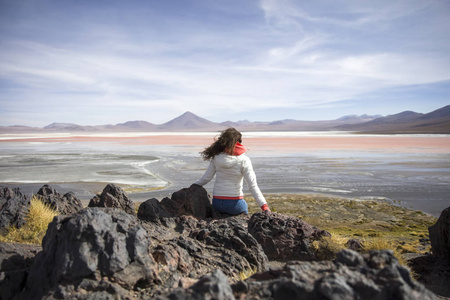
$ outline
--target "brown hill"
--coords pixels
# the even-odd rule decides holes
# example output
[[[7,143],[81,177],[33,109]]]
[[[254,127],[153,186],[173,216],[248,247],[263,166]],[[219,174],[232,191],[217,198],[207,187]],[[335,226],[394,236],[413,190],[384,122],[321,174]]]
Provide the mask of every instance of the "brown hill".
[[[206,119],[200,117],[188,111],[180,116],[170,121],[158,126],[158,130],[165,131],[190,131],[207,130],[207,131],[220,129],[224,127],[218,123],[212,122]]]
[[[375,119],[371,121],[358,124],[346,124],[335,127],[336,130],[356,131],[368,133],[411,133],[450,134],[450,105],[444,107],[426,114],[423,114],[410,111],[405,111],[401,113]]]

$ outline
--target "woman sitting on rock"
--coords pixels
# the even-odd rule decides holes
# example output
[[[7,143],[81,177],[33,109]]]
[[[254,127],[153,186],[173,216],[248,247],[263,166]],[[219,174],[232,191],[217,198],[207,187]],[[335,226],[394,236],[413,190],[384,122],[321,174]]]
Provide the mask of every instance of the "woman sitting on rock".
[[[250,159],[245,153],[248,150],[241,144],[242,140],[242,134],[234,128],[229,128],[221,132],[218,139],[208,147],[201,153],[203,159],[210,162],[209,166],[203,176],[194,183],[201,186],[207,184],[216,175],[213,192],[213,206],[217,211],[233,215],[244,213],[248,214],[248,207],[246,202],[243,197],[243,179],[244,177],[250,190],[256,201],[263,211],[270,211],[266,201],[257,184],[256,177]]]

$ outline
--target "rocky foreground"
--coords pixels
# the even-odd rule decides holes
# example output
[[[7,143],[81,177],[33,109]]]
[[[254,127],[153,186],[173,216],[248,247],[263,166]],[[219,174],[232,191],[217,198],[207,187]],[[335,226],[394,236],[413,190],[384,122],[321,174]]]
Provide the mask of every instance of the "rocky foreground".
[[[135,205],[120,188],[110,184],[84,208],[73,194],[60,195],[50,187],[44,186],[38,193],[41,198],[61,213],[49,225],[41,247],[37,246],[0,243],[0,299],[258,299],[437,299],[436,295],[412,278],[409,269],[399,264],[390,250],[361,253],[348,249],[339,252],[333,261],[319,261],[312,243],[327,237],[330,233],[310,225],[301,219],[277,213],[256,213],[252,215],[229,216],[218,213],[212,207],[207,193],[202,187],[192,186],[174,193],[171,198],[147,200],[140,205],[136,213]],[[7,189],[0,191],[0,227],[21,226],[25,223],[23,218],[30,200],[17,189]],[[450,261],[449,231],[450,227],[450,208],[445,210],[434,227],[429,230],[433,250],[433,263],[441,266]],[[433,275],[445,285],[448,281],[444,270],[443,276]]]

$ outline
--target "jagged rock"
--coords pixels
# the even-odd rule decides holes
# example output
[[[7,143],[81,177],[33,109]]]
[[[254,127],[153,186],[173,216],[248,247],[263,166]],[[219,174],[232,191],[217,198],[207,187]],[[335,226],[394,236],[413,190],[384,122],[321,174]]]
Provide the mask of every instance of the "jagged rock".
[[[147,221],[157,222],[158,221],[162,219],[160,218],[171,218],[175,217],[175,215],[167,210],[158,199],[153,198],[148,200],[144,202],[139,206],[137,215],[139,219]]]
[[[168,218],[185,215],[191,215],[198,219],[209,218],[213,217],[213,208],[208,195],[205,189],[198,185],[192,185],[188,188],[185,188],[173,193],[171,198],[164,198],[161,202],[154,198],[147,200],[140,205],[138,211],[138,217],[143,220],[150,221],[157,221],[163,218]]]
[[[31,296],[46,298],[73,298],[82,299],[87,292],[93,297],[108,298],[113,292],[125,298],[139,294],[138,289],[145,290],[148,295],[152,295],[158,291],[170,291],[184,278],[198,278],[219,268],[230,278],[236,281],[240,272],[266,270],[267,258],[261,246],[246,230],[248,217],[240,216],[217,220],[199,220],[191,216],[174,217],[167,228],[161,223],[155,223],[154,229],[145,230],[153,225],[140,223],[137,218],[117,209],[87,208],[75,214],[64,216],[57,216],[50,225],[43,241],[43,250],[35,258],[28,275],[25,288],[19,298],[25,299]],[[167,231],[167,235],[159,235],[163,231]]]
[[[161,296],[156,299],[160,300],[175,299],[181,300],[186,299],[201,300],[206,299],[229,300],[235,299],[232,289],[229,283],[227,278],[221,270],[216,269],[209,275],[205,275],[200,278],[197,282],[188,289],[184,289],[180,288],[173,291],[167,296]]]
[[[140,205],[137,216],[142,220],[149,221],[143,225],[152,236],[157,236],[159,240],[168,240],[167,244],[160,242],[153,253],[155,260],[159,262],[160,272],[161,277],[174,284],[187,274],[191,277],[197,278],[219,267],[229,276],[237,278],[237,274],[250,270],[260,271],[265,270],[268,259],[261,246],[247,231],[248,216],[236,216],[215,220],[205,219],[212,216],[213,209],[206,191],[202,186],[192,185],[173,194],[171,198],[166,198],[161,201],[150,199]]]
[[[34,257],[38,252],[42,250],[41,246],[25,244],[12,243],[0,242],[0,271],[2,272],[27,268],[30,264]]]
[[[75,214],[67,216],[58,216],[50,223],[46,234],[43,240],[43,251],[36,256],[30,270],[25,289],[20,298],[40,297],[45,296],[59,298],[68,298],[94,291],[104,293],[132,291],[136,289],[149,287],[160,282],[157,271],[157,267],[149,250],[150,239],[145,229],[141,226],[136,218],[120,210],[112,209],[86,208]]]
[[[347,248],[355,251],[362,251],[364,248],[363,242],[361,240],[357,239],[349,239],[346,244]]]
[[[21,244],[17,244],[0,242],[0,291],[1,299],[10,299],[21,292],[24,287],[28,272],[28,270],[35,256],[42,248],[38,246]]]
[[[429,227],[429,235],[432,248],[432,255],[424,255],[412,258],[408,262],[414,272],[417,276],[418,281],[422,283],[430,290],[441,296],[450,298],[450,206],[442,211],[440,216],[436,223]]]
[[[450,261],[442,259],[442,257],[438,257],[430,255],[421,255],[408,260],[408,264],[416,275],[418,281],[426,286],[426,288],[440,296],[450,298]]]
[[[305,262],[299,260],[315,259],[310,243],[330,234],[313,227],[299,219],[279,214],[263,212],[251,216],[244,215],[216,218],[204,218],[210,215],[203,188],[193,186],[176,193],[160,202],[152,198],[139,208],[139,219],[119,209],[90,207],[73,214],[56,216],[50,225],[44,238],[42,251],[35,256],[30,267],[31,260],[22,259],[17,263],[10,257],[2,260],[0,243],[0,265],[21,267],[20,272],[0,272],[4,279],[0,284],[2,299],[132,299],[244,299],[404,299],[435,299],[434,295],[412,279],[408,269],[399,265],[392,253],[388,251],[375,251],[363,255],[351,250],[345,250],[337,254],[335,261]],[[291,261],[283,269],[267,271],[268,259],[266,254],[277,260]],[[103,203],[112,198],[120,198],[121,192],[113,186],[97,197],[100,203],[102,194],[106,194]],[[240,282],[239,277],[258,272],[247,280]],[[201,207],[194,202],[202,196]]]
[[[200,223],[199,229],[195,230],[190,233],[190,237],[202,242],[211,247],[215,247],[226,254],[222,256],[222,262],[218,262],[219,265],[223,266],[223,270],[230,276],[249,269],[257,271],[265,270],[268,262],[267,257],[262,247],[253,236],[248,233],[247,228],[247,224],[248,218],[243,216],[236,216],[204,223]]]
[[[198,278],[213,271],[214,269],[219,268],[229,277],[238,280],[239,273],[261,271],[266,270],[267,258],[262,248],[252,236],[247,233],[246,226],[248,218],[239,216],[216,220],[199,220],[191,216],[182,216],[175,218],[164,218],[164,222],[147,224],[143,224],[149,234],[158,238],[158,243],[155,243],[152,252],[153,258],[158,264],[158,272],[165,288],[172,287],[185,278]]]
[[[332,236],[326,231],[317,229],[316,227],[312,226],[300,219],[276,213],[259,212],[252,215],[248,225],[248,232],[253,235],[262,246],[266,254],[269,259],[285,261],[288,260],[312,260],[316,258],[311,246],[312,242],[326,236]]]
[[[58,193],[55,189],[48,185],[43,185],[36,195],[40,196],[39,198],[43,200],[44,203],[49,205],[52,209],[56,210],[61,214],[70,214],[75,213],[84,208],[81,202],[75,195],[73,192],[69,192],[62,196]]]
[[[183,215],[191,215],[199,219],[204,218],[208,218],[212,217],[213,208],[210,200],[208,194],[205,189],[201,186],[193,184],[188,188],[184,188],[172,194],[172,199],[166,198],[161,201],[162,206],[168,211],[174,215],[178,216]]]
[[[390,250],[374,251],[363,255],[347,249],[339,254],[334,262],[329,261],[313,262],[289,262],[282,270],[272,270],[254,275],[246,281],[237,283],[232,285],[235,298],[242,299],[341,299],[438,299],[435,295],[423,286],[412,279],[408,269],[400,265]]]
[[[125,192],[120,187],[113,184],[108,184],[104,189],[101,194],[96,196],[90,200],[88,207],[99,207],[118,208],[132,215],[136,215],[135,208],[135,204],[129,198]]]
[[[28,211],[30,204],[30,198],[22,193],[19,188],[12,189],[7,187],[0,190],[0,228],[6,228],[12,226],[19,228],[25,224],[25,217]]]
[[[433,225],[429,227],[429,233],[432,249],[432,253],[437,256],[442,256],[449,260],[450,260],[450,206],[442,211],[440,216],[437,222]]]

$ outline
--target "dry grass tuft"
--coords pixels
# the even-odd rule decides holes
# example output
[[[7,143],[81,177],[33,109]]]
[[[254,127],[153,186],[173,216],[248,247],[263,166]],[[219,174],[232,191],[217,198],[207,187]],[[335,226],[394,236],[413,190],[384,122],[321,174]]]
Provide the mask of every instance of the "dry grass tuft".
[[[29,211],[25,218],[26,222],[25,225],[20,228],[12,227],[8,228],[5,235],[0,235],[0,241],[14,243],[34,244],[39,245],[42,243],[42,240],[47,230],[49,224],[57,214],[57,212],[44,203],[38,198],[35,196],[33,196],[30,205]]]
[[[325,237],[312,243],[312,247],[316,256],[320,260],[331,260],[335,258],[337,253],[346,248],[345,244],[348,240],[348,238],[344,236],[337,234],[331,232],[331,237]]]
[[[389,239],[383,238],[367,238],[363,240],[363,248],[365,252],[369,252],[371,250],[392,250],[395,256],[401,265],[403,265],[408,266],[407,261],[403,258],[401,249],[398,246],[397,242]]]
[[[346,248],[346,244],[349,239],[349,236],[340,234],[335,232],[331,231],[332,237],[326,237],[312,243],[312,246],[316,255],[319,260],[331,260],[335,258],[337,253]],[[405,248],[409,245],[401,245],[396,241],[391,239],[380,237],[367,237],[362,239],[363,248],[361,252],[368,252],[372,250],[392,250],[399,263],[403,265],[407,266],[407,261],[404,259],[402,254],[406,252],[414,252],[412,247],[405,252]]]
[[[254,268],[247,268],[242,271],[238,274],[239,279],[242,281],[246,280],[247,279],[256,273],[257,273],[257,271],[256,267],[252,267]]]

